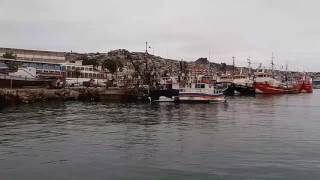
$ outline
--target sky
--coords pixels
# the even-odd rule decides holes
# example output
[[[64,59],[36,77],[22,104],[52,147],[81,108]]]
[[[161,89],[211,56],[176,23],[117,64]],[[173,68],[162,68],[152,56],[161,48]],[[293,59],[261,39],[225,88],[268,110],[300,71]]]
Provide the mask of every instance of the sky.
[[[309,71],[320,71],[320,25],[319,21],[320,13],[320,1],[314,0],[24,0],[0,0],[0,46],[4,47],[81,52],[106,52],[116,49],[127,49],[131,51],[145,51],[145,41],[148,41],[150,46],[149,53],[169,58],[188,61],[195,60],[201,57],[207,57],[212,62],[231,64],[233,55],[237,66],[247,66],[247,59],[249,56],[255,68],[261,63],[265,67],[270,67],[271,57],[274,52],[274,62],[279,70],[287,63],[290,70]]]

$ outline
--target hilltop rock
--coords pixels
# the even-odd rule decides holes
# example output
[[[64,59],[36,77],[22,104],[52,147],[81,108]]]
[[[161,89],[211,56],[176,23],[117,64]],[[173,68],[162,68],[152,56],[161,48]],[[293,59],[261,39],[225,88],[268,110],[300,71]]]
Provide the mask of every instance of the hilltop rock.
[[[198,64],[209,64],[210,63],[207,58],[200,58],[196,60],[195,63]]]

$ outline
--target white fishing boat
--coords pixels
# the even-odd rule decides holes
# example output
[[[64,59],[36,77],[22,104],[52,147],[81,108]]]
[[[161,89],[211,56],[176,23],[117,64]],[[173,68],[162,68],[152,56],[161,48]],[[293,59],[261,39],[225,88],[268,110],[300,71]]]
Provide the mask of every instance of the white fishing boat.
[[[189,87],[181,88],[179,92],[179,101],[182,102],[223,102],[225,101],[225,97],[222,91],[223,90],[220,90],[215,88],[214,85],[206,83],[193,83],[189,84]]]

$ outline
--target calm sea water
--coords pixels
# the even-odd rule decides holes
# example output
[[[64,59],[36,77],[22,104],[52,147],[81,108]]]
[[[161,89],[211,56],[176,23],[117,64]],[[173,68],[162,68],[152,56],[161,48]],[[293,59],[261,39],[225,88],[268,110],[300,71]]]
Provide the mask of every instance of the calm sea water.
[[[45,180],[56,179],[78,180],[85,179],[320,179],[320,90],[311,94],[247,97],[229,99],[228,104],[160,104],[156,105],[142,104],[61,102],[51,102],[11,107],[0,110],[0,180],[33,179]]]

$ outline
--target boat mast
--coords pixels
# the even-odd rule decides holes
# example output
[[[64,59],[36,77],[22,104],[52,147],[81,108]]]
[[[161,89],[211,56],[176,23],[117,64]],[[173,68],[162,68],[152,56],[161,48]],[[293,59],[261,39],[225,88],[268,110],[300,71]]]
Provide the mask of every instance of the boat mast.
[[[233,67],[232,80],[234,80],[235,68],[235,56],[233,56],[232,59],[233,63]]]
[[[251,57],[248,57],[247,62],[248,62],[249,76],[250,78],[251,74],[251,63],[252,65],[251,61]]]
[[[286,64],[285,67],[285,80],[288,87],[288,64]]]
[[[271,64],[272,72],[272,76],[274,79],[274,53],[272,52]]]

